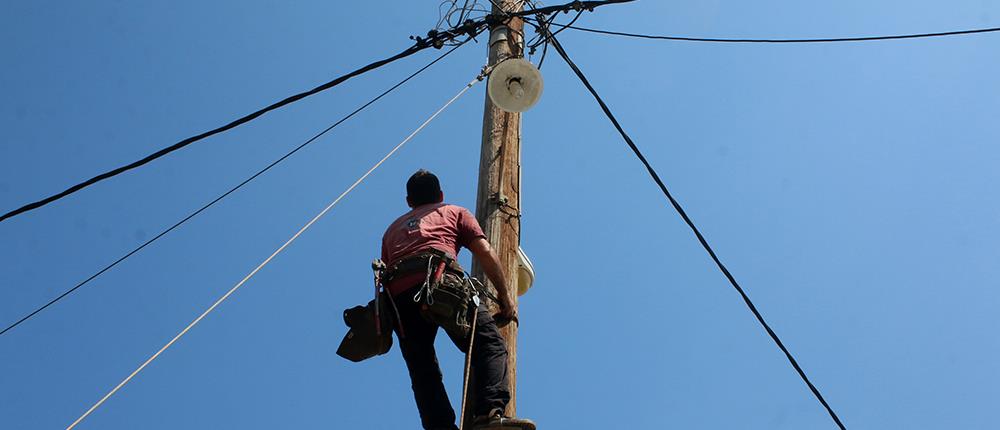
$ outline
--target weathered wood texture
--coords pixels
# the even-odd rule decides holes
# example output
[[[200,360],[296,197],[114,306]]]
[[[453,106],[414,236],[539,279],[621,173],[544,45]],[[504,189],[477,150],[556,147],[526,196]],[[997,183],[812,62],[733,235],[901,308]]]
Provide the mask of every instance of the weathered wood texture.
[[[516,284],[520,227],[520,148],[521,114],[503,111],[494,105],[487,95],[485,104],[476,215],[486,234],[502,263],[508,282],[508,289],[515,307],[517,303],[517,288]],[[508,41],[496,41],[489,48],[489,64],[493,65],[511,55],[521,56],[523,52],[523,21],[514,18],[509,24]],[[517,341],[518,327],[512,322],[500,330],[508,345],[508,367],[512,398],[506,412],[508,416],[516,416]],[[507,10],[522,10],[524,1],[507,1],[499,2]],[[474,276],[486,280],[480,266],[473,264]],[[494,5],[494,13],[499,12]]]

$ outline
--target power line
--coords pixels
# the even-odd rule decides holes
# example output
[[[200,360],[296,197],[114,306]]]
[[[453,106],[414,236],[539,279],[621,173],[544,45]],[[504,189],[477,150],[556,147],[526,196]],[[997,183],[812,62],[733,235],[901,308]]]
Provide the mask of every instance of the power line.
[[[681,41],[727,43],[820,43],[873,41],[928,38],[996,32],[1000,31],[1000,27],[945,32],[895,35],[852,37],[799,39],[752,39],[730,38],[702,38],[678,36],[652,35],[595,29],[565,24],[552,23],[552,25],[585,32],[636,38]]]
[[[300,229],[290,238],[226,293],[222,296],[135,370],[70,425],[65,430],[71,430],[126,384],[209,314],[239,289],[251,278],[342,200],[346,196],[439,115],[443,111],[462,96],[474,85],[484,77],[485,72],[464,86],[462,90],[436,111],[416,129],[335,199]]]
[[[76,192],[96,183],[136,168],[200,140],[229,130],[253,120],[267,113],[310,96],[334,87],[349,79],[411,55],[445,40],[449,40],[457,34],[470,33],[480,24],[471,23],[469,27],[460,32],[444,32],[436,33],[434,37],[426,39],[417,38],[415,44],[397,54],[385,59],[376,61],[305,92],[290,96],[252,113],[237,119],[225,125],[185,139],[151,154],[141,159],[98,175],[92,178],[72,186],[61,192],[13,210],[0,216],[0,222],[17,215],[38,208]]]
[[[506,13],[506,17],[525,17],[540,14],[544,15],[546,14],[571,10],[581,10],[592,11],[597,7],[614,4],[621,4],[634,2],[636,0],[604,0],[602,1],[575,1],[561,5],[540,7],[533,9]]]
[[[467,23],[460,27],[444,32],[439,33],[425,40],[417,37],[418,45],[428,44],[433,47],[435,39],[452,38],[461,34],[469,34],[470,37],[460,42],[444,54],[343,118],[264,168],[179,221],[92,275],[35,310],[0,331],[1,336],[67,296],[175,229],[231,194],[295,153],[391,92],[448,55],[460,46],[471,40],[483,30],[485,24],[497,21],[493,18],[487,17],[475,22]],[[588,2],[591,3],[615,3],[611,2]],[[560,6],[566,8],[572,4]]]
[[[426,38],[418,37],[410,37],[416,41],[414,45],[389,58],[377,61],[310,90],[291,96],[215,129],[190,137],[127,165],[119,167],[72,186],[64,191],[25,205],[0,216],[0,222],[28,211],[33,210],[74,193],[96,183],[127,171],[141,166],[190,144],[249,122],[266,113],[338,85],[351,78],[413,54],[429,47],[439,48],[460,35],[474,35],[485,26],[495,25],[511,18],[569,10],[592,10],[597,7],[610,4],[627,3],[635,0],[603,0],[601,1],[575,1],[565,4],[503,14],[503,16],[488,15],[480,19],[466,21],[460,26],[444,31],[433,30],[428,33]]]
[[[549,42],[548,38],[554,37],[564,31],[568,28],[573,28],[572,26],[582,15],[583,11],[581,9],[577,14],[568,24],[562,25],[561,24],[562,28],[552,33],[547,37],[541,37],[540,40],[528,46],[532,51],[542,44],[546,44]],[[543,24],[545,25],[551,25],[558,14],[553,14],[551,18]]]
[[[609,108],[574,62],[570,58],[556,38],[550,36],[550,42],[559,54],[567,63],[597,101],[601,108],[634,153],[643,164],[651,177],[656,183],[674,208],[694,233],[701,244],[731,284],[735,288],[751,311],[794,368],[801,378],[824,407],[841,430],[845,430],[845,426],[804,372],[795,359],[777,335],[766,322],[749,297],[730,272],[721,261],[702,234],[678,202],[669,191],[663,182],[615,117]],[[549,32],[544,27],[542,31]]]
[[[464,40],[435,59],[380,94],[298,146],[255,173],[243,181],[217,197],[174,224],[89,277],[30,313],[0,331],[0,337],[4,334],[75,291],[138,252],[144,248],[180,226],[277,165],[341,124],[351,118],[421,73],[456,50],[460,46],[472,39]]]

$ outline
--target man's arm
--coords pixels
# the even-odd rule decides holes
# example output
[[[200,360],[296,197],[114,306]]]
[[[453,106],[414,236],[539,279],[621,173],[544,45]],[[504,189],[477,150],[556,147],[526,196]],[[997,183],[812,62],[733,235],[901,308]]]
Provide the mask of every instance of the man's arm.
[[[511,300],[505,275],[501,266],[501,262],[489,243],[485,238],[480,237],[473,240],[468,247],[476,260],[482,265],[487,276],[497,290],[500,309],[500,315],[506,319],[512,319],[516,317],[516,313]]]

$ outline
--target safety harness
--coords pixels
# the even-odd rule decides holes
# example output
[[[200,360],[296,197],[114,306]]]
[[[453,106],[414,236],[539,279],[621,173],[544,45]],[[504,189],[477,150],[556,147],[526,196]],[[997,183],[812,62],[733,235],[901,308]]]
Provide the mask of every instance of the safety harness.
[[[479,304],[479,290],[476,279],[467,276],[454,257],[440,250],[430,249],[404,258],[387,268],[380,260],[376,260],[382,269],[376,276],[380,280],[382,285],[410,274],[423,272],[425,276],[424,281],[413,298],[414,302],[419,303],[421,314],[424,318],[440,326],[453,337],[457,339],[465,339],[472,330],[470,323],[470,310],[474,313]],[[373,269],[378,270],[373,262]],[[400,331],[402,337],[403,330],[401,326]]]
[[[366,306],[356,306],[344,311],[344,321],[349,328],[336,353],[349,360],[356,362],[387,353],[392,345],[392,327],[396,325],[400,339],[405,338],[405,331],[396,302],[386,289],[385,284],[400,277],[417,273],[425,273],[424,282],[414,297],[424,318],[442,327],[454,339],[471,339],[470,333],[475,331],[475,316],[478,309],[480,291],[489,297],[481,283],[465,273],[455,259],[446,253],[435,250],[431,250],[407,257],[388,267],[378,258],[371,263],[374,276],[374,298]]]
[[[468,339],[468,346],[466,352],[463,380],[461,428],[464,428],[473,347],[481,294],[496,302],[497,298],[489,292],[481,282],[464,271],[452,255],[438,250],[433,249],[403,258],[390,268],[380,259],[373,260],[372,267],[375,274],[376,296],[375,303],[376,321],[381,321],[379,301],[383,296],[391,302],[393,310],[398,317],[398,309],[391,295],[386,292],[384,285],[396,279],[422,271],[425,275],[423,283],[413,297],[414,302],[419,303],[421,314],[424,318],[440,326],[454,339]],[[400,338],[406,337],[400,318],[396,317]],[[377,326],[377,332],[381,335],[381,326]]]
[[[468,275],[451,255],[434,249],[402,259],[381,275],[387,278],[385,282],[404,275],[425,271],[425,280],[413,298],[414,302],[419,303],[422,316],[440,326],[454,339],[468,339],[463,376],[461,428],[464,428],[466,405],[468,398],[469,380],[480,299],[480,292],[496,300],[477,279]]]

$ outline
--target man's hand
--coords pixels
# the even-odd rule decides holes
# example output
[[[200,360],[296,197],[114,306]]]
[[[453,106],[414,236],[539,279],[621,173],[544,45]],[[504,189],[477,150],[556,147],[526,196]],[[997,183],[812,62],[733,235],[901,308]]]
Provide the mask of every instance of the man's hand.
[[[510,299],[505,297],[504,299],[501,299],[501,303],[499,303],[500,310],[499,315],[507,319],[511,319],[516,316],[516,310],[513,304]]]
[[[498,302],[499,312],[494,317],[497,323],[497,325],[501,327],[506,325],[513,321],[517,324],[517,312],[511,301],[506,295],[503,294],[499,304]]]
[[[517,321],[517,315],[508,288],[506,279],[500,261],[488,242],[485,238],[478,238],[468,245],[468,247],[477,261],[483,265],[484,271],[487,275],[495,288],[497,289],[499,312],[495,317],[499,326],[503,326],[512,321]]]

